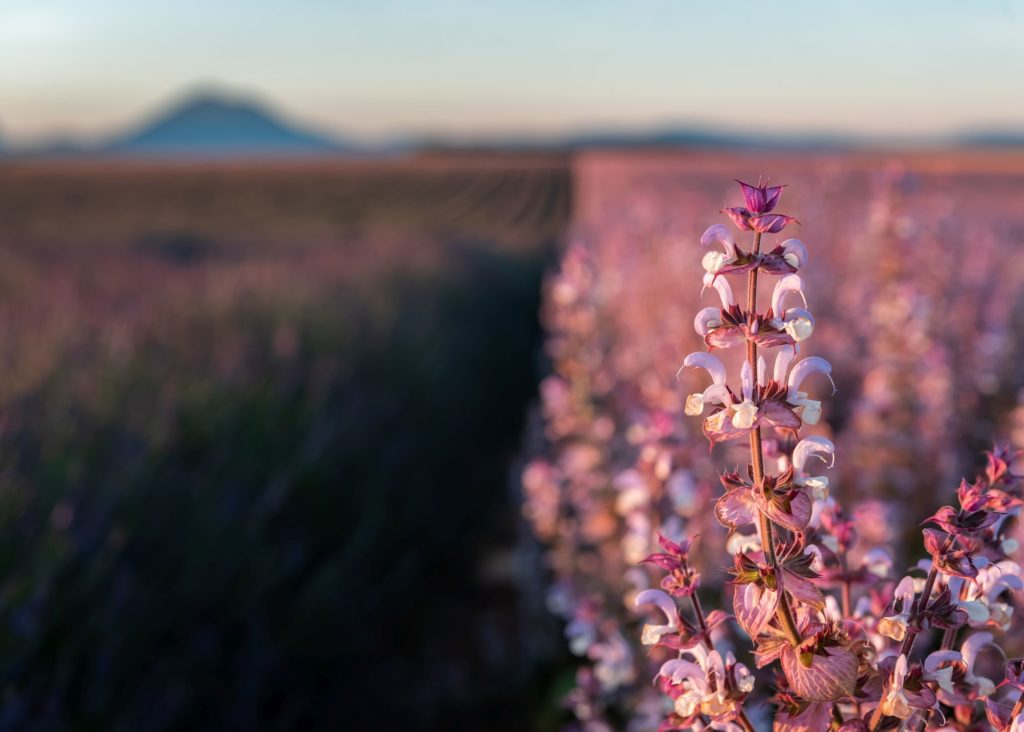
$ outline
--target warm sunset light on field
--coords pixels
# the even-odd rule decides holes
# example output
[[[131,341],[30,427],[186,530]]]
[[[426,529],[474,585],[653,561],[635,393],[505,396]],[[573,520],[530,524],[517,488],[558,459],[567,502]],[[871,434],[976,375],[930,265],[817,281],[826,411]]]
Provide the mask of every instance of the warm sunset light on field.
[[[0,730],[583,732],[1024,732],[1024,635],[1018,618],[1024,434],[1024,22],[1022,0],[866,2],[541,2],[0,0]]]

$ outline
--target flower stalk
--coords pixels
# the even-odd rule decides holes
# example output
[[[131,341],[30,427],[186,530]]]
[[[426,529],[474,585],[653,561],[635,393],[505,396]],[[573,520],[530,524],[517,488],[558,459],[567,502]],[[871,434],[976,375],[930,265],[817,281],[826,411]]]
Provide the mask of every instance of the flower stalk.
[[[682,367],[706,370],[712,384],[686,398],[686,414],[703,416],[703,432],[712,445],[739,439],[748,442],[750,461],[746,472],[724,472],[720,477],[724,492],[715,504],[715,515],[729,531],[728,545],[733,554],[733,613],[737,624],[751,639],[757,669],[776,666],[774,732],[912,730],[922,723],[930,730],[955,712],[961,729],[984,729],[974,723],[983,714],[998,732],[1024,731],[1024,704],[1019,699],[1010,707],[994,700],[999,687],[974,669],[980,651],[994,642],[990,632],[973,633],[958,650],[951,648],[961,627],[1008,627],[1012,607],[1006,595],[1024,587],[1024,571],[1008,556],[1017,546],[1005,537],[1006,517],[1019,512],[1024,500],[1019,479],[1008,468],[1013,456],[995,449],[984,475],[958,489],[958,507],[945,506],[925,521],[924,543],[931,560],[923,580],[908,576],[894,583],[892,555],[882,549],[857,550],[858,530],[829,494],[828,477],[809,473],[812,456],[833,465],[836,449],[828,437],[800,437],[802,427],[818,423],[823,405],[802,389],[810,375],[830,376],[832,366],[817,356],[798,358],[801,347],[814,330],[799,272],[807,262],[807,248],[795,238],[764,249],[764,235],[780,232],[796,219],[774,212],[783,188],[741,183],[745,206],[725,210],[739,229],[753,232],[752,248],[745,252],[722,224],[708,228],[700,242],[723,247],[703,255],[704,286],[715,291],[722,306],[702,308],[693,324],[709,350],[687,355]],[[675,704],[659,730],[685,730],[699,722],[716,730],[751,729],[743,704],[755,688],[754,675],[728,653],[716,651],[714,637],[724,633],[722,610],[705,615],[696,593],[700,576],[689,563],[689,543],[659,538],[664,551],[647,559],[668,573],[660,590],[646,590],[636,597],[638,604],[658,605],[667,622],[644,627],[644,641],[678,654],[662,666],[655,683]],[[944,630],[942,646],[919,661],[912,658],[918,636],[932,628]],[[742,346],[745,350],[738,389],[715,351]],[[778,278],[767,310],[757,308],[761,274]],[[737,301],[727,277],[746,273],[745,309]],[[679,614],[674,597],[689,597],[695,621],[690,623]],[[1024,663],[1006,673],[1024,694]],[[803,307],[786,305],[797,294]],[[893,599],[882,609],[887,592]]]

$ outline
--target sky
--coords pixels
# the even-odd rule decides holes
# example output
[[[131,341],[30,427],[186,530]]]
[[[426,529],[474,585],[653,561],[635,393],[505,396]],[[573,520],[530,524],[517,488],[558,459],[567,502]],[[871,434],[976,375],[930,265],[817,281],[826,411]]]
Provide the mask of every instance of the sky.
[[[466,0],[400,1],[394,0],[0,0],[0,138],[18,143],[62,134],[93,138],[130,125],[199,84],[213,84],[262,96],[291,116],[335,133],[373,138],[408,133],[549,135],[594,128],[646,129],[685,122],[774,131],[826,131],[900,135],[933,134],[972,128],[1024,129],[1024,0],[864,0],[734,1]]]

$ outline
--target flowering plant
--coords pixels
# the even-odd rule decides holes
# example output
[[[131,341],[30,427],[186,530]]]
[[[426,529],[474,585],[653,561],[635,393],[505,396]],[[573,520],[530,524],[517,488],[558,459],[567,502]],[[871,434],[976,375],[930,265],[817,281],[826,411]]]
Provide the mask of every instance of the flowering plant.
[[[762,235],[779,233],[796,219],[774,212],[784,188],[740,183],[745,205],[724,210],[735,224],[753,235],[751,251],[742,251],[727,228],[718,224],[706,230],[701,243],[722,245],[703,257],[704,285],[717,291],[722,306],[702,309],[693,323],[709,350],[688,355],[682,366],[706,370],[712,383],[686,399],[686,414],[703,416],[703,433],[712,444],[746,439],[751,454],[747,470],[721,474],[723,490],[714,511],[730,533],[728,545],[733,554],[732,617],[752,642],[753,671],[736,657],[725,612],[705,612],[699,599],[700,573],[691,560],[693,541],[658,537],[661,549],[644,560],[665,573],[660,588],[639,592],[635,602],[664,618],[643,627],[642,642],[673,654],[660,668],[655,684],[673,703],[661,730],[701,728],[754,730],[757,716],[749,698],[772,684],[775,730],[839,729],[848,732],[885,729],[1024,730],[1024,659],[1007,661],[1001,683],[991,676],[994,657],[1000,653],[991,630],[1008,630],[1013,612],[1012,593],[1024,587],[1020,566],[1011,558],[1018,545],[1006,532],[1022,504],[1021,480],[1010,468],[1014,455],[998,448],[989,453],[986,470],[972,482],[961,482],[955,505],[942,507],[924,522],[923,543],[928,556],[897,582],[890,555],[881,550],[855,554],[856,526],[829,494],[828,477],[809,474],[811,458],[834,462],[836,447],[824,436],[801,437],[802,428],[819,422],[823,406],[803,388],[809,376],[831,376],[831,366],[819,357],[798,358],[801,344],[813,334],[815,320],[804,307],[788,307],[794,296],[804,297],[804,282],[799,273],[808,261],[807,248],[793,238],[763,252]],[[727,364],[713,352],[743,347],[738,389],[729,384]],[[758,309],[758,287],[760,274],[778,276],[768,309]],[[727,277],[746,275],[746,302],[738,303]],[[771,369],[764,354],[775,351]]]

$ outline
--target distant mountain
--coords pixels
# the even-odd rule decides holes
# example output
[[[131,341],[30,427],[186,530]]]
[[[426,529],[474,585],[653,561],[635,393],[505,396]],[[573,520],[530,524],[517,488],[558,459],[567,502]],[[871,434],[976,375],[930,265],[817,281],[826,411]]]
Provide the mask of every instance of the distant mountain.
[[[62,158],[89,157],[223,158],[288,157],[322,155],[394,155],[416,151],[473,152],[482,150],[515,151],[556,151],[598,149],[656,149],[681,148],[769,150],[800,152],[869,148],[892,149],[923,144],[958,147],[1024,147],[1024,130],[978,130],[952,135],[885,137],[806,132],[780,133],[725,128],[711,124],[678,124],[644,130],[607,128],[582,129],[562,136],[530,137],[511,135],[472,137],[439,134],[398,136],[374,143],[337,138],[291,120],[257,98],[207,87],[179,98],[141,124],[97,142],[88,143],[66,136],[27,146],[6,145],[0,136],[0,157],[39,157]]]
[[[268,107],[250,98],[232,97],[216,93],[202,93],[185,98],[133,131],[115,138],[92,152],[121,155],[190,156],[277,156],[350,152],[354,149],[352,145],[286,121]]]

